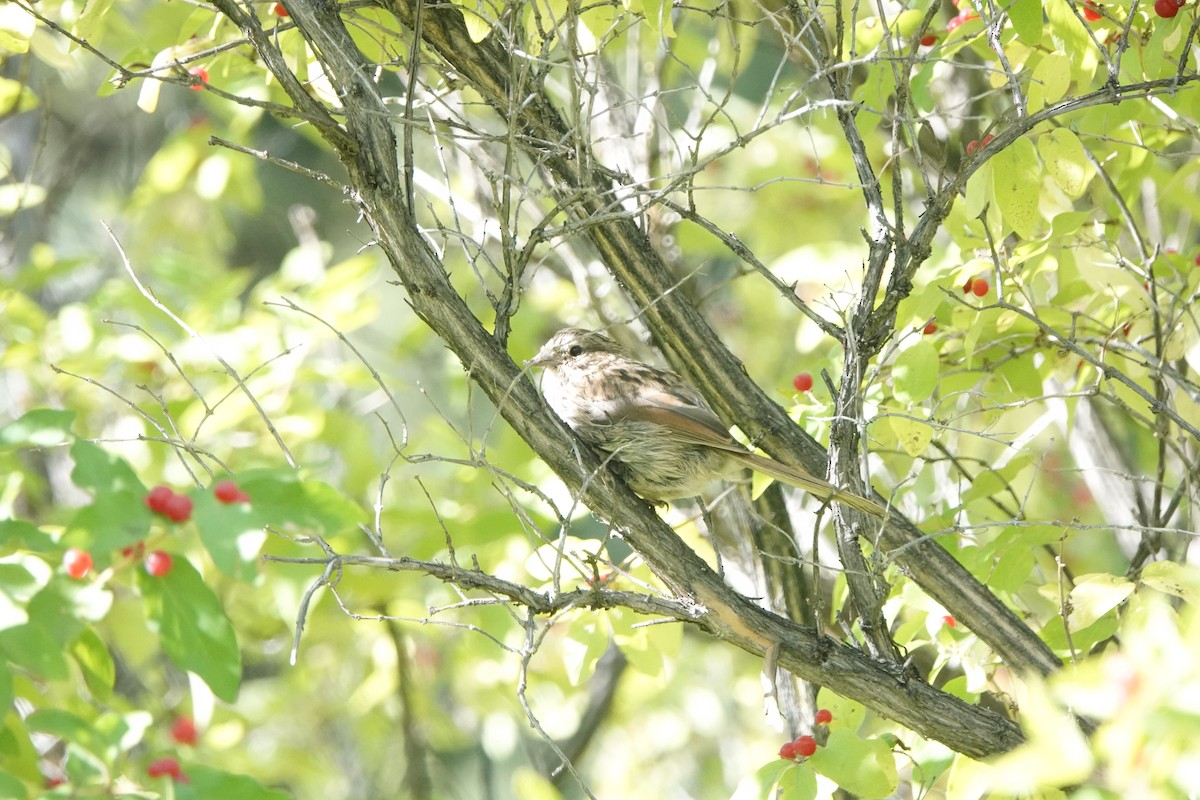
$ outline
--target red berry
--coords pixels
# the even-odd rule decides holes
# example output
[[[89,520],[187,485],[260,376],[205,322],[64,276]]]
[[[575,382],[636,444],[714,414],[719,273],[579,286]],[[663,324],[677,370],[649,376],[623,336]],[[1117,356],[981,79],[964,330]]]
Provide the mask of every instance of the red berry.
[[[968,144],[966,148],[966,152],[968,156],[973,155],[978,148],[979,144],[978,140],[971,140]]]
[[[942,622],[948,627],[952,628],[956,627],[956,619],[951,615],[943,615]]]
[[[1083,9],[1083,15],[1086,20],[1090,22],[1094,22],[1099,20],[1103,17],[1098,8],[1092,0],[1087,0]]]
[[[166,502],[175,494],[169,487],[162,485],[158,485],[151,490],[144,499],[144,503],[146,507],[155,512],[160,513],[164,512]]]
[[[151,762],[147,767],[147,773],[151,778],[155,778],[167,776],[171,777],[174,781],[187,783],[189,782],[187,777],[183,772],[177,760],[172,757],[164,757]]]
[[[198,736],[196,727],[193,720],[187,716],[178,716],[174,720],[171,726],[171,736],[174,741],[179,744],[193,745],[197,742]]]
[[[931,33],[927,34],[920,39],[920,44],[923,46],[931,46],[935,44],[938,40],[936,35]]]
[[[209,73],[205,68],[201,67],[190,69],[189,73],[199,81],[193,84],[188,88],[193,91],[203,91],[203,85],[208,83],[209,79]]]
[[[930,320],[924,327],[922,331],[923,335],[929,335],[935,333],[938,329],[936,322]]]
[[[71,548],[64,554],[62,563],[64,568],[69,576],[74,579],[81,579],[86,576],[93,566],[93,559],[88,551],[77,548]]]
[[[832,713],[827,709],[821,709],[816,712],[815,719],[816,724],[821,725],[828,725],[832,720]]]
[[[787,760],[792,760],[796,757],[795,746],[794,742],[789,741],[782,745],[779,751],[779,758]]]
[[[1200,266],[1200,254],[1199,254],[1194,258],[1194,263],[1196,266]]]
[[[163,577],[169,573],[173,566],[173,561],[172,557],[169,553],[162,551],[153,551],[146,556],[144,562],[144,566],[148,574],[154,577]]]
[[[817,747],[816,740],[810,735],[801,735],[794,740],[793,744],[797,755],[805,757],[810,756],[816,751]]]
[[[969,277],[964,284],[963,289],[964,294],[968,294],[972,291],[972,287],[974,282],[974,277]]]
[[[193,502],[190,497],[179,494],[173,494],[166,503],[163,509],[162,513],[170,519],[176,522],[183,522],[189,519],[193,509]]]
[[[1154,7],[1155,13],[1162,18],[1172,18],[1176,16],[1180,7],[1184,4],[1183,0],[1156,0]]]
[[[1132,328],[1132,323],[1127,321],[1122,327],[1122,331],[1123,335],[1127,337],[1130,335]]]
[[[979,147],[984,147],[991,142],[995,137],[991,134],[987,134],[980,142]]]
[[[984,278],[975,278],[972,283],[971,291],[978,297],[983,297],[987,295],[990,289],[988,281]]]
[[[281,18],[285,18],[289,17],[289,13],[282,2],[276,2],[273,7],[273,13]]]
[[[813,387],[814,383],[813,377],[810,373],[804,372],[796,375],[793,380],[793,386],[797,391],[802,393],[810,391]]]
[[[242,493],[234,481],[227,479],[219,482],[214,486],[213,493],[216,499],[221,503],[228,504],[236,502]]]

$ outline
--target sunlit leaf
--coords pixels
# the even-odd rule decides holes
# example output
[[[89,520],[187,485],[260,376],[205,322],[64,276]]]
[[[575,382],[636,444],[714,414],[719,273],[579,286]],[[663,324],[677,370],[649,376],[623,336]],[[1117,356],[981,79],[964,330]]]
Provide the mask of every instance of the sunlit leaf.
[[[1020,139],[998,153],[992,158],[993,174],[993,187],[997,205],[1002,213],[1005,224],[1018,234],[1026,238],[1033,238],[1045,223],[1038,211],[1039,193],[1042,171],[1034,145],[1026,139]]]
[[[864,798],[885,798],[894,791],[898,782],[898,775],[892,750],[882,739],[862,739],[849,729],[832,729],[826,746],[820,748],[806,762],[817,772],[829,778],[849,792]]]
[[[233,628],[219,601],[194,568],[185,558],[175,555],[172,571],[161,577],[151,576],[141,569],[137,570],[138,588],[143,598],[147,618],[160,637],[164,651],[179,668],[193,672],[203,679],[218,697],[232,703],[236,698],[241,678],[241,655]]]

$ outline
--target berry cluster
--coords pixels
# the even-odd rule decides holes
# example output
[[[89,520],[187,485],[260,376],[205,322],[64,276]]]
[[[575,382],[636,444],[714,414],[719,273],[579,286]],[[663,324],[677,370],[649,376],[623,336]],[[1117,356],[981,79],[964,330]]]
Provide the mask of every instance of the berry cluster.
[[[169,777],[174,781],[179,782],[186,783],[190,782],[187,776],[183,771],[177,759],[170,757],[164,757],[155,760],[147,765],[147,773],[150,778]]]
[[[984,297],[990,292],[990,286],[987,280],[981,277],[972,277],[967,280],[963,288],[964,294],[973,294],[978,297]]]
[[[176,758],[171,756],[164,756],[150,762],[146,768],[147,775],[151,778],[169,777],[176,783],[190,783],[189,778]],[[195,724],[191,717],[184,715],[179,715],[173,720],[170,729],[170,736],[175,743],[183,745],[192,746],[198,742],[198,732]]]
[[[238,486],[234,481],[228,479],[224,479],[215,484],[213,491],[214,497],[223,504],[241,503],[250,501],[250,497],[243,491]]]
[[[966,151],[967,155],[971,156],[979,149],[987,146],[995,137],[991,134],[986,134],[982,140],[972,140],[967,144]]]
[[[185,522],[190,518],[194,505],[190,497],[176,493],[168,487],[163,485],[158,485],[151,490],[144,499],[145,506],[153,512],[166,517],[176,522]]]
[[[153,512],[178,524],[190,520],[194,507],[194,501],[186,495],[178,493],[164,485],[157,485],[143,498],[144,505]],[[139,541],[121,549],[121,557],[126,562],[143,560],[147,573],[155,577],[162,577],[170,573],[173,567],[173,558],[170,553],[158,549],[146,554],[146,542]],[[76,580],[84,579],[94,567],[93,556],[86,550],[79,548],[70,548],[63,556],[62,566],[67,575]],[[216,500],[222,504],[249,503],[251,498],[233,481],[225,478],[213,486],[213,494]]]
[[[818,746],[816,739],[811,735],[803,734],[781,746],[779,753],[780,758],[786,760],[795,760],[808,757],[814,754]],[[817,726],[828,726],[832,720],[832,713],[826,709],[819,709],[816,714],[814,720]]]

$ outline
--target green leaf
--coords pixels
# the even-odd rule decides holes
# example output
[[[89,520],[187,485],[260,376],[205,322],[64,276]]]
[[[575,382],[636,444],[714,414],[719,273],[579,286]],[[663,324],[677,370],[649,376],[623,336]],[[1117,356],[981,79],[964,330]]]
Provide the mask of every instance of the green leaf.
[[[578,619],[568,626],[567,632],[562,642],[562,657],[567,679],[572,686],[579,686],[583,680],[591,677],[595,664],[607,649],[612,639],[611,629],[608,625],[600,623],[603,618],[592,616]],[[622,613],[620,610],[615,610],[606,616]]]
[[[152,516],[143,501],[145,490],[137,492],[123,491],[99,491],[93,503],[79,509],[72,518],[69,527],[69,542],[91,550],[98,564],[106,564],[110,553],[146,538],[151,528]]]
[[[71,645],[69,653],[79,666],[85,682],[90,692],[100,701],[107,701],[111,696],[111,691],[115,683],[115,666],[106,644],[91,627],[84,629]]]
[[[24,550],[36,552],[44,552],[54,550],[58,547],[54,539],[31,523],[21,520],[0,520],[0,556],[7,555],[19,550]]]
[[[4,3],[0,8],[0,49],[5,50],[13,54],[20,54],[28,52],[30,40],[34,34],[36,27],[36,19],[18,5],[13,3]]]
[[[113,596],[104,583],[97,581],[78,581],[60,575],[35,596],[28,604],[28,611],[31,619],[53,633],[60,646],[65,648],[78,633],[86,621],[99,621],[107,615],[113,604]]]
[[[914,458],[922,454],[932,439],[933,428],[927,423],[898,415],[891,415],[887,420],[901,447],[908,455]]]
[[[810,800],[815,797],[816,783],[815,775],[807,764],[781,759],[775,759],[763,765],[752,775],[744,779],[735,794],[736,798],[750,797],[773,800],[777,797],[785,796],[792,800]],[[781,792],[793,792],[794,794],[776,795],[777,788]],[[812,791],[807,793],[807,787],[811,787]]]
[[[30,782],[42,783],[43,777],[38,767],[39,755],[32,745],[28,729],[20,715],[15,713],[6,713],[0,728],[0,761],[3,765],[0,775],[9,774]],[[23,792],[17,796],[24,800],[29,796]]]
[[[71,476],[73,482],[81,488],[94,490],[101,493],[116,492],[130,492],[138,495],[138,505],[141,506],[141,496],[147,492],[146,488],[132,468],[125,460],[87,441],[77,440],[71,449],[71,455],[75,463]]]
[[[61,709],[47,708],[34,711],[25,719],[29,730],[52,735],[80,746],[95,755],[103,756],[107,748],[107,742],[94,729],[90,722],[72,713]]]
[[[472,41],[477,43],[488,37],[501,15],[501,10],[488,0],[454,0],[454,4],[461,8],[468,34]]]
[[[631,0],[628,5],[629,10],[641,13],[648,27],[654,34],[669,38],[675,38],[675,32],[671,16],[673,4],[664,0]]]
[[[78,39],[87,42],[94,47],[99,46],[100,41],[107,26],[109,12],[113,4],[113,0],[87,0],[83,8],[72,27],[72,31]],[[73,49],[78,46],[72,43],[71,48]]]
[[[62,651],[62,645],[44,628],[33,621],[0,631],[0,651],[15,665],[43,678],[51,680],[66,680],[69,676],[68,664]]]
[[[1035,146],[1026,139],[1020,139],[993,156],[993,190],[997,204],[1003,216],[1004,223],[1020,236],[1029,239],[1034,238],[1043,222],[1038,212],[1038,206],[1042,173]]]
[[[778,793],[772,797],[778,800],[812,800],[817,797],[818,789],[816,775],[811,766],[806,763],[796,763],[788,765],[785,761],[785,768],[782,772],[776,785]]]
[[[5,660],[0,659],[0,708],[8,709],[10,708],[15,696],[12,671],[8,664]]]
[[[1035,66],[1026,99],[1029,113],[1034,113],[1060,100],[1064,95],[1069,87],[1071,75],[1071,62],[1063,53],[1053,52],[1044,56]]]
[[[25,784],[13,776],[0,771],[0,798],[16,800],[25,800],[29,797]]]
[[[918,403],[929,399],[937,386],[939,370],[939,359],[936,347],[931,342],[921,341],[898,354],[893,366],[893,377],[895,394],[898,399],[908,403]]]
[[[266,538],[265,526],[268,518],[252,503],[221,504],[209,491],[194,495],[193,519],[200,533],[201,539],[218,569],[230,576],[245,581],[252,581],[256,574],[257,557]]]
[[[1018,38],[1026,44],[1032,47],[1039,44],[1045,29],[1041,0],[1014,0],[1007,9],[1014,30]]]
[[[203,581],[193,566],[183,556],[175,555],[173,568],[166,576],[156,578],[141,570],[136,570],[138,590],[142,593],[147,619],[161,637],[164,651],[179,668],[195,673],[222,699],[232,703],[236,698],[241,678],[241,659],[234,630],[218,599]]]
[[[0,451],[26,447],[51,447],[71,442],[75,436],[69,431],[76,415],[73,411],[40,408],[31,410],[12,422],[0,428]]]
[[[19,554],[6,558],[0,565],[0,630],[22,624],[28,621],[29,617],[26,606],[51,579],[54,571],[44,560],[33,556]]]
[[[1107,573],[1096,573],[1078,577],[1070,594],[1071,611],[1070,626],[1072,632],[1085,628],[1098,620],[1126,599],[1134,590],[1135,584],[1127,579]]]
[[[301,529],[314,529],[325,534],[331,534],[350,526],[365,518],[365,512],[342,493],[328,484],[320,481],[301,481],[296,473],[273,470],[263,470],[238,474],[238,485],[251,499],[251,505],[259,520],[265,520],[276,526],[290,524]]]
[[[893,792],[898,784],[898,777],[893,754],[889,746],[881,739],[862,739],[847,729],[833,729],[826,746],[820,748],[806,762],[817,772],[831,779],[848,792],[864,798],[885,798]]]
[[[1142,571],[1139,577],[1140,583],[1163,592],[1179,597],[1189,604],[1200,602],[1200,570],[1171,561],[1158,561],[1147,565]]]
[[[1095,167],[1087,158],[1083,145],[1073,132],[1064,128],[1058,128],[1047,133],[1039,138],[1038,147],[1047,171],[1058,186],[1072,199],[1078,199],[1082,196],[1096,173]]]

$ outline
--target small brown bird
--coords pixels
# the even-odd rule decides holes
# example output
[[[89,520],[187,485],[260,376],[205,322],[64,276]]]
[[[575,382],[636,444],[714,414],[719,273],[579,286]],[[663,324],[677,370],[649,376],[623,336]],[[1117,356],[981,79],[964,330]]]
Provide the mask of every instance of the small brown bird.
[[[581,439],[611,455],[630,488],[645,499],[657,501],[696,496],[708,485],[746,466],[823,499],[835,501],[880,518],[888,516],[885,508],[872,500],[846,493],[808,472],[752,452],[735,440],[696,390],[675,373],[638,362],[617,342],[598,332],[567,327],[554,335],[528,364],[545,368],[541,388],[548,403]]]

